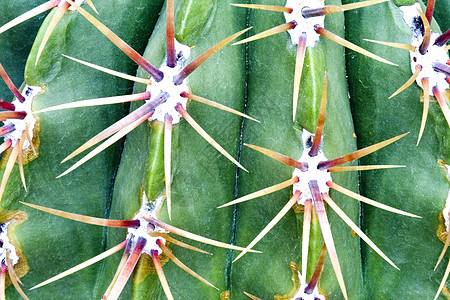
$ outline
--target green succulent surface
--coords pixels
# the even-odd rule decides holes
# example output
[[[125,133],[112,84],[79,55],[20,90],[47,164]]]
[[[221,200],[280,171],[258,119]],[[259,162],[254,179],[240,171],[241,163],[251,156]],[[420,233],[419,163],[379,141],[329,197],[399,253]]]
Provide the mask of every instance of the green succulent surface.
[[[195,101],[188,101],[186,112],[222,147],[246,169],[239,168],[202,138],[185,119],[173,126],[171,149],[171,219],[165,202],[157,213],[161,221],[186,231],[229,244],[246,247],[289,201],[293,194],[292,186],[249,201],[222,208],[217,207],[238,198],[290,179],[294,169],[245,146],[250,144],[275,151],[297,160],[303,154],[302,131],[315,132],[325,83],[328,91],[322,150],[328,159],[336,158],[407,132],[407,137],[347,165],[405,165],[399,168],[351,172],[331,172],[333,182],[363,196],[421,217],[413,218],[392,213],[357,201],[330,189],[330,197],[401,270],[396,270],[369,246],[327,205],[327,215],[349,299],[431,299],[437,291],[448,261],[448,253],[437,269],[433,269],[444,245],[436,235],[449,189],[450,129],[440,107],[432,97],[423,138],[416,147],[423,110],[423,90],[415,83],[391,100],[390,95],[412,76],[408,51],[368,42],[363,39],[411,44],[411,32],[403,20],[399,5],[411,5],[412,1],[390,1],[363,8],[326,15],[324,28],[398,65],[388,65],[359,54],[323,37],[314,47],[306,47],[297,108],[293,122],[292,102],[297,48],[286,31],[246,44],[224,46],[187,77],[189,93],[212,100],[255,118],[256,122]],[[132,220],[143,205],[153,205],[167,196],[164,167],[165,123],[147,120],[121,139],[67,175],[56,178],[77,161],[78,157],[61,164],[62,160],[89,139],[143,105],[144,100],[130,103],[69,109],[39,113],[39,138],[38,157],[24,165],[27,190],[22,185],[18,164],[14,167],[0,205],[0,221],[18,210],[27,216],[9,234],[26,259],[29,269],[21,278],[25,292],[30,299],[101,299],[113,279],[121,258],[120,252],[65,278],[36,289],[30,288],[123,242],[127,237],[127,230],[80,223],[39,211],[21,203],[29,203],[98,218]],[[56,12],[55,8],[48,13],[35,17],[0,35],[0,61],[15,84],[39,86],[44,90],[33,100],[32,111],[81,100],[141,93],[146,91],[146,85],[111,76],[65,58],[63,54],[141,78],[151,78],[77,11],[69,10],[57,24],[38,62],[35,57],[45,32]],[[290,265],[307,261],[307,281],[313,275],[324,241],[317,217],[313,212],[308,257],[302,257],[303,212],[294,207],[253,248],[263,253],[248,253],[236,261],[239,251],[220,248],[183,238],[178,239],[213,254],[209,255],[167,243],[173,254],[190,268],[216,286],[217,290],[201,282],[161,255],[163,270],[174,299],[250,299],[244,291],[264,300],[289,294],[296,289]],[[285,23],[284,13],[232,6],[234,0],[174,0],[175,40],[191,48],[189,63],[220,41],[248,27],[253,27],[233,42]],[[158,69],[163,63],[166,53],[167,0],[94,0],[98,15],[85,3],[81,5]],[[140,258],[119,299],[167,299],[151,258],[146,252]],[[330,300],[345,298],[328,255],[317,287]],[[0,2],[0,26],[22,13],[44,2],[4,0]],[[440,33],[449,28],[450,0],[437,0],[431,29]],[[239,3],[285,6],[285,0],[248,0]],[[6,286],[6,299],[21,299],[14,286]],[[10,89],[0,82],[0,97],[12,102]],[[10,153],[7,149],[1,162],[0,177],[4,173]],[[354,1],[326,0],[327,5],[347,4]],[[449,105],[448,90],[444,94]]]

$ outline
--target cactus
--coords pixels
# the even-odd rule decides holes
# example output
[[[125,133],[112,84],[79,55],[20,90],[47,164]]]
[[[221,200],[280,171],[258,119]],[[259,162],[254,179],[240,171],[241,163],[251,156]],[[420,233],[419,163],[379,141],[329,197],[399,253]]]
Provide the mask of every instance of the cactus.
[[[408,20],[399,7],[412,5],[414,1],[371,1],[358,3],[284,0],[236,1],[227,0],[89,1],[54,0],[47,2],[2,1],[0,26],[0,73],[7,85],[0,85],[3,128],[0,197],[0,299],[264,299],[399,299],[449,298],[450,292],[445,285],[448,274],[448,221],[449,104],[448,30],[449,1],[429,1],[427,9],[421,2]],[[431,51],[440,51],[439,58],[420,60]],[[17,88],[23,73],[25,82]],[[17,40],[25,40],[18,49]]]

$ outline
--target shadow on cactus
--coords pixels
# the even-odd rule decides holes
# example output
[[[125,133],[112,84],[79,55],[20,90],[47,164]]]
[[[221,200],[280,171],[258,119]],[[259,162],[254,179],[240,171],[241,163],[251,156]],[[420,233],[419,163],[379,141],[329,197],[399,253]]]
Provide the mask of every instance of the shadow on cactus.
[[[11,103],[0,99],[0,118],[4,124],[0,129],[0,135],[5,140],[0,146],[0,153],[7,151],[2,161],[7,160],[5,169],[0,186],[0,202],[4,192],[10,175],[16,161],[18,162],[20,174],[23,186],[27,190],[23,166],[31,160],[37,157],[37,148],[39,145],[38,130],[39,132],[39,122],[33,115],[31,108],[32,101],[41,91],[41,87],[34,87],[26,85],[23,89],[23,95],[17,88],[9,77],[0,63],[0,75],[10,90],[14,94],[15,100]]]
[[[375,206],[388,211],[412,217],[420,218],[420,217],[383,204],[359,195],[333,182],[330,172],[370,170],[377,169],[403,167],[395,165],[345,166],[340,165],[356,160],[380,149],[404,137],[407,133],[403,134],[373,145],[334,159],[327,159],[322,150],[322,135],[325,122],[327,91],[326,77],[325,80],[321,106],[315,134],[311,134],[307,130],[303,130],[302,138],[303,146],[303,153],[298,161],[279,153],[255,145],[245,144],[246,146],[258,151],[286,165],[294,168],[291,179],[276,185],[264,189],[219,206],[219,208],[239,203],[263,196],[293,185],[293,196],[279,212],[240,254],[235,258],[234,262],[238,260],[267,234],[295,204],[304,206],[304,218],[302,242],[302,263],[301,274],[306,275],[310,227],[313,208],[316,212],[317,216],[332,265],[343,295],[347,300],[347,294],[342,273],[327,216],[325,206],[325,202],[334,210],[339,217],[375,251],[393,267],[398,268],[363,232],[337,205],[330,197],[328,193],[330,188],[364,203]]]
[[[44,109],[35,113],[78,107],[109,104],[142,100],[147,101],[144,105],[109,127],[82,145],[61,162],[69,160],[96,144],[106,139],[103,143],[64,172],[59,177],[66,175],[124,136],[146,120],[152,121],[156,120],[165,123],[164,140],[164,162],[167,204],[170,219],[171,217],[171,142],[172,126],[179,123],[182,117],[209,143],[218,151],[241,169],[248,171],[208,134],[188,113],[186,109],[189,99],[215,107],[258,122],[257,120],[233,109],[212,101],[190,93],[187,78],[199,66],[220,49],[250,29],[245,29],[228,37],[215,45],[185,66],[184,65],[190,54],[190,48],[177,42],[174,33],[174,4],[172,0],[167,2],[166,39],[167,53],[163,63],[159,69],[155,67],[106,27],[86,11],[71,1],[66,0],[73,6],[90,22],[151,76],[155,82],[119,73],[75,58],[69,58],[86,65],[108,73],[135,81],[147,84],[147,91],[141,94],[88,100],[70,103]]]
[[[347,48],[384,63],[394,65],[396,65],[352,43],[325,29],[324,24],[325,16],[331,14],[364,7],[385,2],[389,0],[372,0],[356,3],[338,6],[334,5],[324,5],[324,1],[318,0],[308,0],[304,1],[298,0],[287,0],[285,7],[270,5],[248,4],[231,4],[240,7],[258,9],[277,12],[283,12],[287,23],[278,26],[255,35],[233,44],[234,45],[249,42],[287,31],[290,35],[292,44],[297,46],[297,50],[294,79],[293,104],[293,121],[295,122],[298,100],[299,89],[305,55],[306,47],[314,47],[319,40],[321,35]]]
[[[366,40],[368,41],[384,45],[407,50],[410,52],[411,62],[411,69],[413,73],[409,80],[390,96],[389,99],[393,98],[415,82],[423,89],[423,100],[424,104],[421,124],[417,142],[417,146],[420,141],[425,127],[430,101],[430,96],[434,96],[440,106],[446,120],[450,127],[450,110],[445,98],[447,98],[450,80],[450,62],[448,52],[450,45],[445,45],[450,39],[450,29],[440,35],[432,31],[430,25],[434,9],[434,1],[428,1],[428,3],[425,14],[420,10],[420,5],[404,6],[400,8],[403,13],[403,18],[405,22],[409,27],[411,31],[411,44],[403,44],[370,40]]]
[[[159,213],[165,197],[158,198],[155,203],[150,203],[142,190],[141,203],[141,209],[132,220],[115,220],[96,218],[62,211],[28,203],[21,202],[23,204],[42,211],[62,217],[88,224],[111,227],[122,228],[128,228],[128,232],[125,241],[98,255],[33,287],[32,289],[38,288],[76,272],[105,258],[123,249],[124,251],[116,273],[102,299],[117,299],[120,295],[141,256],[146,257],[150,257],[165,293],[168,299],[173,299],[169,286],[161,266],[169,259],[182,269],[199,280],[212,287],[217,288],[177,259],[168,246],[171,243],[195,251],[207,254],[212,254],[177,240],[168,235],[170,233],[203,243],[228,249],[243,251],[244,248],[220,242],[188,232],[165,223],[159,220]]]

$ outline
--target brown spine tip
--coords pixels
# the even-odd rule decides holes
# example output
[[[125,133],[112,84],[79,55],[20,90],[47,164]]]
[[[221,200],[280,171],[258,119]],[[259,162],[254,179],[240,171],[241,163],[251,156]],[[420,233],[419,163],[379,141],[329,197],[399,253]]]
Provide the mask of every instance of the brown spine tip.
[[[441,47],[445,45],[450,39],[450,29],[449,29],[446,31],[437,38],[436,39],[434,45]]]
[[[435,4],[435,0],[428,0],[427,4],[426,9],[425,15],[429,23],[431,23],[434,10]]]
[[[318,283],[320,276],[323,272],[325,256],[326,252],[326,245],[324,244],[321,251],[316,267],[310,281],[309,282],[305,290],[306,295],[307,294],[312,294],[314,290]]]
[[[8,111],[14,111],[15,109],[15,105],[2,99],[0,99],[0,109]]]
[[[0,112],[0,118],[5,119],[23,119],[26,117],[27,113],[23,111],[4,111]]]
[[[173,0],[168,0],[167,3],[166,16],[167,14],[166,21],[166,40],[167,62],[167,66],[171,67],[171,68],[175,67],[176,63],[175,39],[174,32],[174,5]]]
[[[325,120],[326,111],[327,99],[327,78],[325,74],[324,81],[322,95],[322,99],[319,114],[317,125],[316,134],[315,132],[313,143],[310,150],[308,154],[312,157],[317,156],[322,138],[323,131]]]
[[[24,102],[25,101],[25,97],[21,94],[8,75],[7,75],[6,71],[0,63],[0,75],[3,79],[6,84],[10,90],[20,102]]]
[[[13,124],[9,124],[11,125],[6,125],[1,127],[0,130],[0,137],[1,137],[7,134],[13,132],[15,128]]]
[[[428,20],[420,9],[418,9],[419,14],[421,18],[424,28],[424,33],[423,40],[419,48],[419,52],[423,55],[426,53],[430,43],[431,37],[431,30],[430,25]]]
[[[442,73],[446,75],[446,76],[450,76],[450,65],[441,63],[439,62],[433,62],[432,66],[434,70],[434,71]]]

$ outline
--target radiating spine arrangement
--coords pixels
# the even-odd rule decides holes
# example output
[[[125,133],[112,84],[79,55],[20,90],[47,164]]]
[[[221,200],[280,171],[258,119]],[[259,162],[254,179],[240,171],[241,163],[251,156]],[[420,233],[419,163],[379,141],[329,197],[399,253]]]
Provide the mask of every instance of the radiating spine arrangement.
[[[441,34],[433,18],[434,0],[423,6],[405,1],[372,0],[353,3],[313,0],[265,0],[244,2],[205,0],[167,1],[124,0],[124,4],[101,0],[50,0],[0,25],[0,36],[18,30],[36,16],[50,10],[38,34],[25,67],[25,83],[18,89],[0,64],[0,73],[15,101],[0,100],[3,144],[0,223],[0,299],[65,297],[76,299],[300,299],[371,299],[386,296],[401,297],[400,284],[412,286],[404,295],[436,298],[447,292],[445,286],[450,267],[442,274],[440,267],[450,240],[442,224],[437,234],[445,243],[442,250],[434,231],[448,191],[449,87],[449,30]],[[62,165],[92,147],[91,151],[68,168]],[[425,249],[426,259],[415,258],[412,248]],[[401,48],[402,54],[386,52],[386,46]],[[404,107],[390,99],[401,100],[416,104]],[[391,22],[398,31],[389,38]],[[413,123],[421,119],[417,134]],[[391,87],[402,86],[392,94]],[[416,228],[407,234],[405,228]]]

